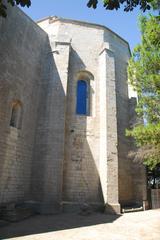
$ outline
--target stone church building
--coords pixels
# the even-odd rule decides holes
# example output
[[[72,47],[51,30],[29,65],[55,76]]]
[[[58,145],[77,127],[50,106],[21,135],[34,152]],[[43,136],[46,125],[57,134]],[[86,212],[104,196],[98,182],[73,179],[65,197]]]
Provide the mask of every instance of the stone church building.
[[[135,117],[134,108],[136,99],[128,97],[127,68],[127,63],[130,56],[130,50],[127,42],[111,30],[101,25],[55,17],[48,17],[36,23],[17,8],[9,8],[7,19],[0,18],[0,205],[28,201],[36,203],[42,213],[53,213],[62,210],[74,210],[84,204],[91,206],[95,209],[104,206],[106,211],[119,213],[122,206],[135,203],[141,205],[146,201],[146,180],[144,167],[132,161],[128,156],[129,151],[133,148],[133,141],[125,137],[125,129],[132,125]]]

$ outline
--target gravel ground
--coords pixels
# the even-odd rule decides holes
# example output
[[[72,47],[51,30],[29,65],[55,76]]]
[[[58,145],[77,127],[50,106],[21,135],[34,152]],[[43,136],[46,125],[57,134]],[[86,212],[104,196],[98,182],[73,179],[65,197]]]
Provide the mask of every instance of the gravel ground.
[[[22,221],[17,223],[12,223],[6,226],[0,228],[0,239],[25,240],[160,240],[160,209],[155,210],[151,210],[143,212],[129,213],[119,216],[108,215],[97,213],[93,213],[87,216],[84,216],[76,214],[64,214],[48,216],[44,216],[38,215]]]

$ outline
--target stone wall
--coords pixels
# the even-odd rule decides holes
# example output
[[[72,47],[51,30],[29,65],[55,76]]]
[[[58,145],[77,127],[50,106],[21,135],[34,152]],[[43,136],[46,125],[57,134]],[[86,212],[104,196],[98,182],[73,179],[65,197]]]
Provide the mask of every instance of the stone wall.
[[[125,135],[125,131],[129,126],[129,105],[128,88],[128,84],[127,69],[128,61],[130,57],[130,53],[126,43],[109,32],[105,32],[105,39],[110,41],[110,46],[114,53],[115,59],[115,68],[116,90],[116,94],[117,116],[117,130],[118,140],[117,144],[118,154],[118,173],[119,177],[118,181],[119,189],[119,202],[122,203],[132,201],[133,196],[132,179],[132,162],[128,157],[128,153],[130,149],[130,144],[128,139]]]
[[[37,112],[41,77],[41,60],[43,57],[43,50],[44,44],[47,40],[47,34],[41,30],[38,26],[21,11],[17,8],[9,8],[7,13],[8,15],[7,19],[0,18],[0,203],[24,201],[22,200],[31,199],[30,193],[31,177],[32,155],[33,156],[35,132],[37,117]],[[12,107],[15,102],[19,102],[21,110],[21,126],[13,127],[10,123],[12,112]]]
[[[53,17],[48,18],[38,23],[41,28],[18,9],[13,8],[8,10],[8,19],[0,19],[0,142],[0,203],[23,201],[29,199],[39,201],[42,212],[51,213],[59,211],[62,204],[79,204],[86,203],[100,205],[105,205],[108,211],[121,212],[119,203],[124,204],[134,201],[143,200],[145,193],[145,176],[143,168],[134,167],[128,156],[131,142],[125,136],[125,129],[129,126],[130,122],[127,74],[127,62],[130,56],[128,44],[112,31],[102,26]],[[86,80],[89,87],[89,114],[85,115],[76,114],[77,80]],[[137,179],[134,173],[135,168],[143,176]],[[140,187],[135,188],[138,182]],[[143,194],[139,193],[143,190]]]
[[[128,127],[129,119],[127,72],[127,62],[130,56],[128,44],[115,34],[105,28],[81,22],[56,18],[52,17],[41,22],[39,24],[49,35],[51,44],[60,38],[62,43],[71,38],[71,46],[68,67],[68,82],[66,100],[65,140],[65,149],[63,171],[63,201],[66,203],[70,202],[75,203],[87,202],[98,203],[109,202],[116,205],[118,201],[122,202],[131,200],[133,196],[132,187],[132,172],[131,165],[127,157],[128,151],[128,142],[125,136],[125,129]],[[79,74],[83,79],[85,74],[89,74],[93,76],[89,79],[90,89],[90,116],[81,116],[76,114],[76,94],[77,82],[79,79]],[[100,55],[105,46],[110,51],[103,61]],[[56,29],[58,35],[53,34],[53,29]],[[59,73],[60,69],[55,62]],[[116,92],[116,96],[114,96],[113,92]],[[64,64],[62,59],[61,65]]]
[[[70,42],[66,40],[61,41],[60,39],[57,39],[56,42],[52,40],[51,36],[49,36],[50,40],[50,45],[46,48],[46,52],[43,67],[43,80],[41,84],[40,100],[38,110],[38,115],[36,133],[35,152],[34,156],[33,173],[33,179],[32,190],[35,200],[41,201],[42,211],[46,213],[51,212],[59,211],[62,198],[63,171],[65,140],[65,128],[66,98],[68,79],[68,67],[70,46]],[[39,171],[36,171],[38,167]]]

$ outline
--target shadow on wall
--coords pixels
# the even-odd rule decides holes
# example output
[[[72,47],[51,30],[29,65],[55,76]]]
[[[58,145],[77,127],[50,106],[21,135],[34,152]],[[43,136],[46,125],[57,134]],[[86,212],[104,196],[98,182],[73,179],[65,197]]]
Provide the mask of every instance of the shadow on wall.
[[[23,221],[18,223],[13,223],[8,226],[0,228],[0,239],[17,238],[15,237],[25,236],[29,235],[46,233],[63,230],[77,228],[95,225],[109,223],[111,223],[121,216],[116,215],[94,214],[93,214],[86,216],[79,215],[73,214],[65,214],[61,215],[43,216],[39,215]],[[38,236],[34,238],[37,238],[38,240]]]
[[[49,40],[46,44],[45,56],[42,62],[42,80],[40,98],[38,110],[37,115],[37,125],[34,156],[32,175],[32,193],[31,197],[35,200],[40,202],[44,205],[49,208],[51,208],[47,210],[52,212],[51,205],[57,211],[60,206],[62,195],[61,184],[62,186],[62,171],[64,152],[63,154],[64,142],[64,134],[65,104],[66,98],[62,84],[63,79],[61,79],[55,61],[54,57],[57,53],[53,54]],[[57,56],[57,58],[62,57],[60,52]]]

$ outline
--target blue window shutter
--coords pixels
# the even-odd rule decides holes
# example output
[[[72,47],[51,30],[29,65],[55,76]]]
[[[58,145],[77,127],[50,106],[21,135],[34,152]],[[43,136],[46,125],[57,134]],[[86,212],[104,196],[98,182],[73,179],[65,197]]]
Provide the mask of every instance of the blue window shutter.
[[[77,83],[77,96],[76,111],[77,114],[87,115],[87,85],[86,81],[80,80]]]

